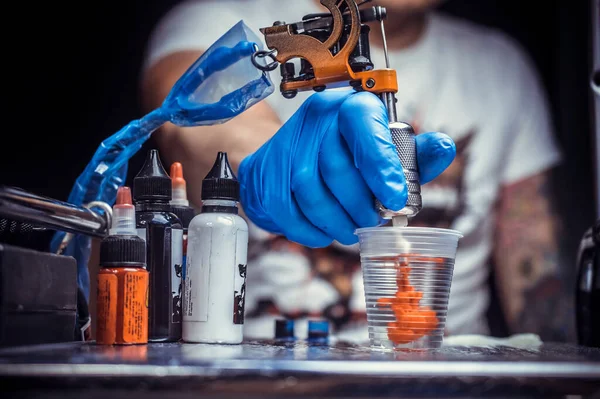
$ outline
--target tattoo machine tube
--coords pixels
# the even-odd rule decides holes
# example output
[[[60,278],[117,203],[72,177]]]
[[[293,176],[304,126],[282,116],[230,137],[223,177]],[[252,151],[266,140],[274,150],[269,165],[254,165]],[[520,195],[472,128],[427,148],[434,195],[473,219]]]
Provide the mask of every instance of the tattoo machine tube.
[[[408,218],[416,216],[422,208],[422,203],[420,179],[417,162],[416,145],[416,136],[412,127],[408,124],[401,122],[390,122],[390,128],[391,136],[402,165],[405,176],[407,189],[408,193],[407,198],[407,202],[404,208],[400,210],[390,210],[384,207],[378,199],[375,203],[380,215],[384,219],[392,219],[394,226],[405,227],[408,223]]]
[[[396,98],[395,93],[391,92],[386,92],[381,94],[381,98],[387,110],[391,137],[396,149],[397,154],[401,162],[405,176],[407,189],[408,193],[407,198],[407,202],[404,208],[400,210],[390,210],[385,208],[378,199],[376,202],[376,208],[383,219],[392,219],[394,227],[406,227],[408,224],[408,218],[413,217],[421,211],[422,204],[420,178],[417,160],[416,135],[413,128],[409,124],[397,121]],[[380,22],[386,66],[389,70],[390,66],[384,24],[384,19],[381,17]]]
[[[375,228],[358,229],[360,252],[370,341],[372,348],[387,350],[434,350],[442,346],[455,258],[459,240],[463,234],[453,230],[411,227],[397,228]]]

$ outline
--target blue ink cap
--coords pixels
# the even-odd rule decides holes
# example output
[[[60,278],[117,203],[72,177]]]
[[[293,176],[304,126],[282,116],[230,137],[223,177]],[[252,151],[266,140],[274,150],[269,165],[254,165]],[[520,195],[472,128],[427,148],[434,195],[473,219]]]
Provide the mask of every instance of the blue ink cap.
[[[275,321],[275,339],[295,339],[294,326],[294,320],[280,319]]]
[[[329,322],[325,320],[309,320],[308,325],[308,340],[327,340],[329,333]]]

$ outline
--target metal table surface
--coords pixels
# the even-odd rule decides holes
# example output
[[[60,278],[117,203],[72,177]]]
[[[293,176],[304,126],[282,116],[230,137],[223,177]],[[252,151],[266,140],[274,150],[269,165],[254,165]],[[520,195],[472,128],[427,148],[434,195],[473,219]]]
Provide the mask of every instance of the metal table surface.
[[[343,398],[392,397],[563,397],[567,395],[591,395],[600,391],[600,350],[563,344],[545,344],[536,349],[521,349],[506,347],[447,347],[434,352],[378,352],[363,346],[340,343],[330,345],[299,343],[250,342],[239,345],[165,344],[123,347],[106,347],[88,343],[61,344],[14,348],[0,350],[0,391],[19,397],[109,397],[113,399],[124,397],[176,397],[180,399],[190,397],[296,397]]]

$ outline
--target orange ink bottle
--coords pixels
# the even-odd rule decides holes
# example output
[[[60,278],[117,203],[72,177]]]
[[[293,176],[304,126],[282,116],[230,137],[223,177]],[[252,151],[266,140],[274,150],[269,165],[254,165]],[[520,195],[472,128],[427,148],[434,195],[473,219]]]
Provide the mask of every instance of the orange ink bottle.
[[[101,269],[98,275],[97,317],[96,338],[96,343],[100,345],[123,345],[146,344],[148,340],[148,303],[149,273],[146,269],[146,246],[145,241],[137,236],[136,226],[135,209],[132,203],[131,191],[129,187],[122,187],[118,190],[116,203],[113,208],[112,226],[107,237],[102,240],[100,247],[100,265]]]

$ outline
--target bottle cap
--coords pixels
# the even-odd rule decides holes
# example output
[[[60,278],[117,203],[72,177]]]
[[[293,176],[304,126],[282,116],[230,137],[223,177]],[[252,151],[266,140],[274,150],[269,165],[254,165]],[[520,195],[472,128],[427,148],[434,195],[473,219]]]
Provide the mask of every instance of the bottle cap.
[[[160,160],[158,151],[153,149],[148,152],[147,157],[143,166],[133,180],[133,198],[136,202],[145,200],[170,201],[172,196],[172,192],[171,179],[165,170]]]
[[[146,267],[146,244],[144,240],[135,235],[109,235],[102,240],[100,244],[100,259],[99,264],[103,267],[121,267],[125,266],[134,267]]]
[[[176,162],[171,165],[170,171],[170,175],[172,183],[172,198],[170,202],[171,205],[184,206],[189,206],[189,202],[187,196],[186,180],[183,177],[183,168],[181,162]]]
[[[131,192],[129,187],[124,186],[119,188],[117,192],[117,197],[115,205],[113,207],[112,224],[108,235],[137,235],[135,208],[133,204]]]
[[[202,200],[211,200],[209,199],[222,200],[239,201],[240,195],[240,185],[228,161],[227,153],[223,152],[219,152],[215,162],[211,170],[204,179],[202,183]]]
[[[325,320],[309,320],[308,325],[308,340],[327,340],[329,333],[329,322]]]
[[[295,339],[294,324],[294,320],[282,319],[277,319],[275,322],[275,338],[280,340],[284,339]]]
[[[132,203],[132,197],[130,188],[126,186],[119,188],[117,192],[117,200],[113,207],[112,224],[109,230],[109,235],[102,240],[100,246],[100,265],[104,267],[118,266],[144,267],[146,264],[146,248],[145,241],[137,236],[135,207]]]

